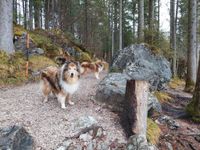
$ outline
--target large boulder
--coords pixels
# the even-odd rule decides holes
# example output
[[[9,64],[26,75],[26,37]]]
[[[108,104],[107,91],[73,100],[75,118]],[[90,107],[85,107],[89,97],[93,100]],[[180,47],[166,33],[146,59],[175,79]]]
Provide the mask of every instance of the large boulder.
[[[9,126],[11,127],[1,128],[0,131],[0,149],[3,150],[33,150],[33,139],[23,127],[19,126]]]
[[[123,111],[124,100],[126,87],[126,82],[129,78],[126,74],[118,73],[110,73],[99,83],[96,94],[96,100],[97,100],[106,104],[114,111]],[[161,106],[159,102],[156,97],[149,93],[148,100],[148,110],[152,109],[157,111],[160,112],[161,110]]]
[[[169,81],[172,75],[171,73],[170,64],[163,56],[156,54],[155,55],[149,47],[148,49],[148,46],[144,44],[135,44],[137,45],[132,45],[123,49],[118,51],[114,58],[112,66],[113,69],[121,70],[122,71],[126,74],[132,79],[139,80],[147,80],[150,82],[152,91],[153,90],[160,90],[164,88],[164,84]]]

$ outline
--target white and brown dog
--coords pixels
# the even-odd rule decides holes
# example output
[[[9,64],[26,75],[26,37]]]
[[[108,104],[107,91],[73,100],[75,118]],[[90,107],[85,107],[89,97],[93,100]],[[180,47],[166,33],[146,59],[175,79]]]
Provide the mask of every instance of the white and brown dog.
[[[83,74],[83,75],[88,72],[93,72],[96,78],[97,79],[101,79],[99,77],[100,71],[101,73],[104,69],[104,65],[102,61],[97,61],[95,62],[91,62],[93,63],[87,62],[83,62],[81,63],[81,67],[80,71],[81,69],[81,74]]]
[[[47,102],[48,100],[48,96],[51,92],[52,93],[56,96],[58,101],[61,105],[61,108],[65,109],[66,108],[65,103],[66,99],[69,105],[74,105],[74,102],[71,101],[70,96],[78,89],[79,85],[80,71],[80,67],[79,63],[71,61],[62,61],[64,62],[60,68],[51,66],[42,71],[41,75],[42,83],[42,91],[45,97],[43,102]]]

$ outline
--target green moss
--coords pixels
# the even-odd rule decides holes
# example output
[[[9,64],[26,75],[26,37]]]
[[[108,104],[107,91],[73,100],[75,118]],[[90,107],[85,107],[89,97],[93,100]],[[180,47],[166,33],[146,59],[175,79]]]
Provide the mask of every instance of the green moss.
[[[33,71],[37,71],[45,68],[49,66],[56,66],[56,63],[52,60],[47,57],[43,56],[33,56],[31,57],[30,58],[30,67],[32,70]]]
[[[148,142],[149,142],[155,145],[158,143],[161,132],[160,128],[159,127],[152,119],[148,118],[147,121],[147,138]]]
[[[78,57],[75,59],[81,62],[85,61],[92,62],[92,59],[89,54],[85,52],[81,52],[79,57]]]
[[[27,81],[32,78],[32,77],[33,76],[29,75],[29,79],[25,76],[25,70],[26,62],[22,53],[18,52],[15,53],[11,55],[6,54],[4,51],[0,51],[0,86],[14,85],[23,83]],[[44,68],[51,65],[56,65],[53,60],[50,59],[44,56],[31,56],[30,59],[29,67],[32,71],[36,71]]]
[[[162,53],[161,49],[153,45],[152,45],[145,43],[145,47],[146,47],[151,50],[151,52],[155,55],[162,55]]]
[[[23,54],[19,52],[15,52],[17,53],[11,55],[7,55],[4,51],[0,51],[0,86],[8,85],[13,84],[18,84],[26,80],[24,67],[25,65],[25,61],[22,56]]]
[[[192,117],[192,120],[196,121],[194,122],[199,122],[200,124],[200,110],[198,105],[197,100],[193,99],[195,98],[193,97],[192,101],[187,105],[186,110]]]
[[[186,80],[186,83],[184,91],[192,93],[194,91],[195,85],[194,81]]]

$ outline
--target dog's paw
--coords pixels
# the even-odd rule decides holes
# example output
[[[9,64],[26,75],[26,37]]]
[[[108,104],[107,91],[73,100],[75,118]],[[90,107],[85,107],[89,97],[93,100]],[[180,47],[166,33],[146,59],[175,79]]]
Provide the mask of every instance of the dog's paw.
[[[66,109],[68,107],[64,106],[61,106],[62,109]]]
[[[48,98],[45,98],[43,101],[43,103],[47,103],[48,102]]]
[[[70,104],[68,105],[74,105],[75,103],[71,101],[67,102]]]

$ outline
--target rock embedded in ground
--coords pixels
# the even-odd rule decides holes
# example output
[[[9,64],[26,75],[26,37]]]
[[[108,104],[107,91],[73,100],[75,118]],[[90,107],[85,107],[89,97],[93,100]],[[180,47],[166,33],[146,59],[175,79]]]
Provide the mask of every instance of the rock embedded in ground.
[[[175,130],[179,128],[180,126],[178,122],[172,118],[168,116],[164,115],[165,116],[160,116],[156,121],[157,123],[162,124],[167,124],[170,129]]]
[[[148,143],[145,136],[143,135],[134,135],[130,137],[127,144],[126,149],[129,150],[159,150],[153,145]]]
[[[97,124],[97,123],[96,119],[91,116],[83,116],[79,118],[74,120],[73,122],[74,126],[75,131],[76,130],[79,130],[84,128],[91,127],[93,125]]]
[[[107,150],[111,148],[111,144],[107,141],[106,140],[106,135],[103,128],[99,126],[94,125],[90,127],[82,128],[82,129],[79,133],[72,137],[69,137],[64,140],[57,149],[58,150],[79,150],[83,149],[90,150]],[[125,144],[117,143],[118,146],[117,145],[116,150],[119,148],[117,147],[122,147],[126,145]]]
[[[171,75],[170,63],[162,56],[158,54],[154,54],[149,47],[144,44],[135,44],[137,45],[132,45],[118,51],[115,56],[113,61],[112,68],[116,70],[120,70],[124,72],[131,78],[137,80],[147,80],[149,81],[151,85],[151,89],[156,90],[160,90],[164,88],[164,84],[168,82],[171,78],[172,74]]]
[[[29,135],[29,134],[23,127],[19,126],[8,126],[10,127],[1,128],[0,131],[0,149],[3,150],[33,150],[34,146],[34,142],[32,136]]]
[[[125,92],[126,88],[126,82],[129,78],[126,74],[120,73],[110,73],[100,82],[97,88],[96,96],[96,100],[108,104],[111,109],[111,110],[121,112],[123,109]],[[153,94],[149,93],[148,100],[148,110],[152,109],[156,111],[161,112],[161,105],[157,99]]]

